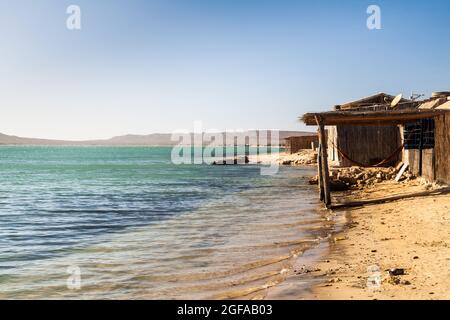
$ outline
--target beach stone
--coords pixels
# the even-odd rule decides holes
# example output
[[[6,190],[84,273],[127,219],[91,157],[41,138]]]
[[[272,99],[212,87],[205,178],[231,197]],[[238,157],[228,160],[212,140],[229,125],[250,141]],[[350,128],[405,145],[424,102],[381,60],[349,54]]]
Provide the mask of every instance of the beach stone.
[[[397,276],[391,276],[389,280],[388,281],[390,284],[395,285],[399,285],[401,282],[400,278]]]
[[[308,273],[317,272],[321,271],[321,269],[316,267],[308,267],[304,265],[302,266],[301,266],[299,270],[294,270],[294,272],[298,275],[306,274]]]
[[[364,177],[364,173],[360,172],[362,173],[357,174],[355,177],[356,180],[360,180]]]
[[[349,176],[341,176],[339,180],[349,184],[352,185],[358,184],[357,183],[357,179],[355,177]]]
[[[396,276],[405,275],[405,269],[401,268],[392,268],[389,270],[389,274],[392,276]]]
[[[316,174],[316,176],[310,178],[309,181],[308,181],[310,185],[318,185],[318,182],[319,178]]]
[[[350,167],[348,168],[331,168],[330,175],[333,181],[338,181],[343,182],[349,187],[346,190],[339,182],[335,182],[336,186],[334,191],[356,190],[376,184],[381,183],[386,180],[391,180],[397,175],[394,167],[383,168],[385,167],[375,168]]]
[[[351,166],[350,171],[352,174],[356,174],[361,173],[362,169],[359,167],[352,167]]]
[[[330,182],[330,187],[331,191],[344,191],[349,190],[349,185],[343,181],[339,180],[333,180],[331,181]]]

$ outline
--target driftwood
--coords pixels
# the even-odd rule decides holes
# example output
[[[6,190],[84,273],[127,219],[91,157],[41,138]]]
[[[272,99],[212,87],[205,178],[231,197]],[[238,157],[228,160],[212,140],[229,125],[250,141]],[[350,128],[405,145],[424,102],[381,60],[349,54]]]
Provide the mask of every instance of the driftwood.
[[[404,199],[417,197],[421,197],[439,195],[450,193],[450,187],[446,187],[435,190],[420,192],[415,193],[403,194],[387,197],[375,199],[362,200],[358,201],[353,201],[342,203],[331,205],[330,209],[336,210],[337,209],[341,209],[353,207],[357,207],[366,205],[377,204],[394,201]]]
[[[406,170],[409,166],[409,164],[405,164],[407,163],[403,164],[398,173],[396,177],[395,176],[395,181],[398,182],[399,182],[401,178],[405,172]]]

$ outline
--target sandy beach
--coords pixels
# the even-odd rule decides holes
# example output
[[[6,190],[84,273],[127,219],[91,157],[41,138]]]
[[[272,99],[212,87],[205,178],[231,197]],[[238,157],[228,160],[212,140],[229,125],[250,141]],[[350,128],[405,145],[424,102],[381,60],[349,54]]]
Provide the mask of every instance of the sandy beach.
[[[338,299],[450,299],[450,293],[450,216],[450,193],[406,199],[332,211],[337,225],[344,225],[343,231],[338,231],[323,245],[299,260],[292,275],[288,277],[284,283],[269,291],[265,298],[270,299],[317,299],[321,300]],[[425,192],[438,189],[443,186],[428,183],[422,179],[408,179],[400,183],[392,180],[351,188],[352,190],[332,193],[334,202],[354,201],[376,199],[397,195]],[[301,163],[310,156],[310,152],[303,155],[291,155],[283,154],[262,160],[280,163],[289,162],[293,166],[298,158]],[[322,257],[317,261],[316,256]]]
[[[387,203],[372,205],[336,212],[337,216],[344,215],[347,221],[345,230],[330,239],[330,245],[322,259],[307,266],[309,273],[295,276],[318,282],[306,298],[304,295],[291,298],[325,299],[450,299],[450,293],[450,216],[450,194],[411,198]],[[346,197],[356,199],[378,198],[383,196],[407,192],[423,191],[430,187],[416,181],[405,184],[388,181],[369,189],[347,192]]]
[[[317,164],[317,152],[313,150],[302,150],[299,152],[294,154],[290,154],[285,152],[280,152],[255,155],[250,155],[249,158],[250,163],[256,163],[265,165],[272,164],[282,165],[297,166],[312,166]]]

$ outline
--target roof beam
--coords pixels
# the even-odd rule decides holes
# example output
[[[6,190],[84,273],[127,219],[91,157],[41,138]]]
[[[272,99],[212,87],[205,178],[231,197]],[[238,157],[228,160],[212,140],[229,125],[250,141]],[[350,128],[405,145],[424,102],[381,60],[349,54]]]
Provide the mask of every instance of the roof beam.
[[[385,125],[396,125],[410,122],[421,119],[432,118],[443,113],[443,110],[400,110],[396,111],[392,110],[393,111],[366,111],[362,112],[342,111],[335,111],[319,113],[306,113],[301,119],[306,125],[315,126],[317,125],[315,117],[320,116],[323,121],[324,125],[339,125],[343,124],[352,125],[359,125],[363,126],[372,125],[376,126]]]

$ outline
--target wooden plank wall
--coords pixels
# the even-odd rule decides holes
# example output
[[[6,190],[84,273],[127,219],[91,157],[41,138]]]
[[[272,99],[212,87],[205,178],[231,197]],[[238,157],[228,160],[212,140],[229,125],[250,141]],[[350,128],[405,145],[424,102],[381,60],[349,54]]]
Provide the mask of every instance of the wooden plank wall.
[[[338,143],[338,147],[353,160],[368,165],[373,165],[378,163],[390,156],[391,154],[401,146],[401,140],[400,131],[398,126],[361,126],[341,125],[337,127]],[[339,164],[342,166],[352,166],[353,164],[339,155]],[[399,153],[398,157],[394,158],[388,165],[395,166],[401,157]]]
[[[310,135],[312,136],[307,136],[291,137],[287,139],[287,145],[288,149],[291,154],[296,153],[303,149],[311,149],[312,145],[313,142],[316,149],[317,146],[318,148],[319,140],[319,139],[317,135]]]
[[[435,122],[436,127],[435,132],[435,152],[436,180],[445,183],[450,184],[450,114],[449,113],[436,117]]]
[[[435,181],[435,156],[434,149],[423,149],[422,152],[422,176],[430,181]],[[415,175],[415,176],[419,176],[420,170],[420,150],[405,150],[403,162],[409,164],[409,171]]]
[[[329,164],[333,166],[338,166],[340,165],[339,160],[339,155],[338,151],[336,147],[338,143],[337,142],[338,139],[337,130],[336,126],[327,126],[327,134],[328,140],[327,138],[328,144],[328,156]]]
[[[422,176],[426,178],[426,179],[430,181],[434,181],[435,179],[435,158],[434,149],[424,149],[422,155],[423,159],[422,160]]]
[[[419,173],[419,150],[406,150],[405,149],[403,162],[408,164],[409,165],[409,169],[408,170],[415,175],[418,175]]]

